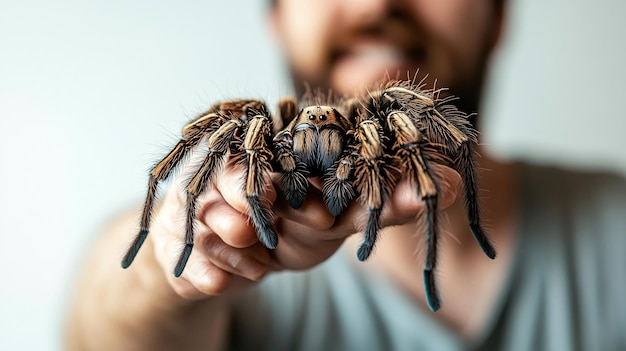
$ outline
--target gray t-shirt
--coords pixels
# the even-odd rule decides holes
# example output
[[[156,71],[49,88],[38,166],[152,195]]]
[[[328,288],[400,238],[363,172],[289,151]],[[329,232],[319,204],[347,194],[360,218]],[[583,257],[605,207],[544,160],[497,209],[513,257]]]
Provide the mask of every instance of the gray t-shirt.
[[[430,316],[431,312],[420,308],[384,277],[366,274],[343,254],[337,254],[323,264],[307,272],[289,272],[274,274],[245,294],[235,307],[231,336],[232,348],[244,350],[604,350],[626,350],[626,183],[623,179],[607,175],[586,174],[527,166],[522,170],[523,210],[516,256],[498,302],[479,338],[470,344]]]

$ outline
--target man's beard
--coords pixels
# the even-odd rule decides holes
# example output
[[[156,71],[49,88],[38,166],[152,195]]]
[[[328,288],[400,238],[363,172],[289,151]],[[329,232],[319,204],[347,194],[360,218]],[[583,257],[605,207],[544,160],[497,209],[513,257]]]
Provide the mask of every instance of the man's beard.
[[[486,52],[483,58],[480,62],[484,62],[474,71],[473,77],[467,78],[462,82],[456,82],[449,86],[445,86],[438,85],[439,88],[445,88],[440,97],[451,96],[456,97],[451,103],[457,107],[457,109],[467,114],[471,123],[475,128],[479,128],[479,116],[478,112],[483,89],[484,78],[486,70],[487,55]],[[306,94],[309,89],[314,91],[317,90],[327,93],[336,93],[331,86],[328,80],[314,80],[302,78],[292,69],[290,69],[292,79],[292,83],[297,97],[300,98]],[[419,74],[416,76],[409,73],[404,76],[391,76],[386,79],[397,79],[402,80],[413,79],[418,83],[423,75]],[[385,82],[381,77],[380,81],[369,87],[363,87],[361,92],[368,88],[373,88]],[[423,88],[428,89],[428,84]]]

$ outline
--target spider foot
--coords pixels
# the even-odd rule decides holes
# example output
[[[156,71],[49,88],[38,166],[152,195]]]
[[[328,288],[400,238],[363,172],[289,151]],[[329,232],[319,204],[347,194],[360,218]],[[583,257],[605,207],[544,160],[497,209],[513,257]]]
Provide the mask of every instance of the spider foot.
[[[484,232],[481,225],[477,223],[470,223],[470,228],[475,239],[485,254],[487,256],[491,259],[495,259],[496,255],[496,251],[495,249]]]
[[[426,268],[423,273],[425,290],[426,300],[429,307],[433,312],[437,311],[440,308],[441,304],[438,292],[436,287],[435,276],[432,270]]]
[[[174,272],[174,276],[178,278],[182,273],[186,265],[193,248],[193,244],[186,244],[186,245],[175,267]]]
[[[284,194],[289,204],[292,208],[297,209],[301,207],[304,201],[307,192],[308,186],[308,182],[306,178],[306,175],[300,172],[289,172],[283,174],[281,178],[281,187]]]
[[[370,245],[366,243],[362,243],[360,247],[358,248],[357,253],[357,257],[359,261],[364,261],[368,259],[371,254],[373,250],[373,246]]]
[[[247,199],[249,204],[250,216],[254,224],[255,228],[257,228],[257,235],[262,244],[269,249],[275,249],[278,244],[278,235],[273,224],[271,212],[266,207],[262,206],[258,197],[254,196],[248,196]]]
[[[334,178],[330,178],[324,182],[322,191],[323,193],[323,199],[330,213],[334,216],[339,216],[355,196],[355,192],[351,184],[347,181]]]
[[[357,251],[357,257],[360,261],[364,261],[368,259],[372,252],[376,241],[378,232],[380,229],[380,221],[379,221],[382,210],[380,209],[369,209],[369,216],[364,235],[365,237],[363,242],[360,246]]]
[[[148,230],[141,230],[135,239],[129,250],[127,252],[123,259],[121,264],[122,268],[126,269],[131,265],[135,258],[139,250],[143,244],[148,234]]]

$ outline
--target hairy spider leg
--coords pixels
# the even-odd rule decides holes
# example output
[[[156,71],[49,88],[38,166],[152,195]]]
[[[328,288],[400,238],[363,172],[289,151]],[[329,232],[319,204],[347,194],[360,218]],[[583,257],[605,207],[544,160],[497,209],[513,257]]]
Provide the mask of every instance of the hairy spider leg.
[[[246,172],[244,190],[249,207],[250,216],[254,225],[257,229],[257,235],[262,244],[269,249],[274,249],[278,244],[278,234],[274,226],[270,205],[264,201],[268,183],[270,183],[270,172],[272,168],[271,162],[273,157],[270,149],[272,132],[272,120],[265,108],[255,111],[254,116],[250,118],[245,130],[245,137],[242,143],[238,146],[239,154],[234,157],[237,162],[245,165]]]
[[[382,128],[375,119],[367,119],[357,124],[355,132],[355,175],[354,186],[361,195],[368,210],[368,220],[364,232],[364,239],[357,251],[357,258],[361,261],[366,260],[371,254],[376,242],[378,233],[381,229],[380,218],[385,200],[388,195],[393,189],[395,185],[395,169],[393,160],[385,153],[383,142],[384,138]]]
[[[274,134],[277,134],[281,131],[287,126],[292,124],[299,111],[299,106],[297,101],[292,97],[285,97],[280,99],[278,103],[278,109],[274,119]]]
[[[307,178],[309,174],[306,164],[300,160],[294,153],[293,148],[293,137],[289,130],[284,130],[274,137],[273,143],[276,154],[276,162],[278,169],[281,173],[280,184],[281,189],[291,207],[297,209],[301,207],[304,201],[309,185]]]
[[[291,132],[297,120],[298,112],[298,103],[292,98],[284,98],[279,103],[279,112],[280,120],[284,123],[289,122],[284,130],[278,132],[273,140],[273,144],[276,157],[275,162],[279,171],[281,172],[280,187],[288,202],[292,208],[297,209],[301,207],[304,201],[309,185],[307,178],[309,175],[306,164],[295,155],[293,148],[293,136]]]
[[[496,256],[496,251],[487,234],[483,229],[478,201],[477,181],[475,173],[476,168],[474,162],[475,155],[474,146],[477,145],[477,132],[472,128],[466,115],[458,110],[455,106],[447,103],[449,99],[444,99],[432,110],[436,115],[435,121],[447,121],[459,131],[467,138],[459,141],[455,159],[456,168],[459,172],[463,180],[465,187],[465,198],[470,227],[475,239],[485,254],[493,260]],[[453,157],[454,153],[449,151],[449,156]]]
[[[140,231],[135,237],[133,242],[123,258],[121,264],[123,268],[128,268],[133,261],[148,235],[153,209],[153,207],[159,182],[168,178],[171,173],[192,149],[197,146],[205,135],[214,131],[227,118],[219,114],[215,113],[216,107],[214,106],[208,111],[184,127],[182,133],[182,137],[171,151],[159,162],[152,169],[150,173],[147,195],[145,200],[140,223]]]
[[[198,196],[203,192],[212,181],[215,176],[223,166],[229,151],[229,144],[234,138],[236,131],[243,126],[243,122],[238,119],[231,119],[222,124],[209,138],[207,143],[208,149],[207,155],[198,169],[190,180],[186,188],[186,200],[185,246],[174,269],[174,276],[178,277],[182,274],[191,253],[194,243],[194,226],[196,215],[196,204]]]
[[[436,146],[443,148],[443,152],[454,160],[455,168],[461,176],[464,186],[466,207],[470,228],[475,239],[485,254],[493,260],[496,256],[496,252],[482,225],[478,202],[477,181],[475,173],[473,145],[477,145],[477,133],[472,127],[466,115],[448,102],[453,98],[451,97],[436,102],[432,94],[419,93],[405,86],[388,87],[383,92],[402,106],[404,111],[412,117],[421,128],[427,139]]]
[[[455,114],[460,112],[448,105],[449,112],[444,115],[435,108],[424,111],[426,117],[422,118],[422,122],[426,126],[426,130],[432,131],[436,128],[435,125],[443,126],[444,131],[447,131],[439,142],[446,146],[446,154],[454,159],[455,167],[463,179],[465,194],[464,194],[470,229],[475,239],[485,254],[493,260],[496,256],[496,251],[484,229],[482,223],[478,201],[477,180],[475,173],[474,156],[473,146],[477,143],[471,139],[472,135],[462,131],[462,129],[469,129],[467,125],[456,118]],[[437,132],[437,135],[443,135]]]
[[[427,240],[426,261],[423,273],[427,303],[432,311],[437,311],[440,307],[440,300],[436,285],[434,273],[437,263],[438,219],[438,211],[437,207],[439,188],[428,162],[423,146],[426,142],[418,128],[408,115],[402,111],[391,111],[387,116],[387,125],[395,137],[392,149],[399,158],[399,166],[401,173],[416,185],[420,198],[424,201],[427,221]]]
[[[323,199],[330,213],[334,216],[339,216],[355,196],[355,192],[351,182],[351,176],[353,172],[354,164],[354,154],[348,149],[327,171],[324,176],[324,180],[322,189]]]

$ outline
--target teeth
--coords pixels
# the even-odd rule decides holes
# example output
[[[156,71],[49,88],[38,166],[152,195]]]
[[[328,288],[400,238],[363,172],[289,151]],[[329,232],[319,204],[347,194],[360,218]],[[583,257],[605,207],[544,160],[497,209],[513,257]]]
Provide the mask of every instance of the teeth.
[[[370,46],[366,47],[363,47],[353,51],[354,55],[365,59],[376,60],[395,61],[404,59],[404,54],[400,51],[392,47],[384,46]]]

